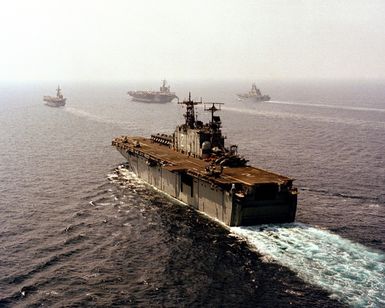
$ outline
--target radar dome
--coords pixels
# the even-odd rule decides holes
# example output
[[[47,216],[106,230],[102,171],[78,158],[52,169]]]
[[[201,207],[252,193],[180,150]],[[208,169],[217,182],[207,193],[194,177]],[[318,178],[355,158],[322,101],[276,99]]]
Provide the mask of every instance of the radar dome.
[[[202,150],[210,150],[211,148],[211,143],[208,141],[206,141],[202,143]]]

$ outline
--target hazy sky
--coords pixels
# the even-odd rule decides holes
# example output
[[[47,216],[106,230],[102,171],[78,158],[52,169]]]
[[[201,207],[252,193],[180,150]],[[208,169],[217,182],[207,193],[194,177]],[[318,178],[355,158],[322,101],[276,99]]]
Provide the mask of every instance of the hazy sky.
[[[304,78],[351,79],[385,79],[385,0],[363,0],[318,0],[260,0],[195,0],[191,1],[175,0],[150,1],[110,0],[68,0],[64,1],[48,0],[6,0],[0,2],[0,80],[101,80],[160,79],[165,77],[171,80],[180,79],[243,79],[247,80]]]

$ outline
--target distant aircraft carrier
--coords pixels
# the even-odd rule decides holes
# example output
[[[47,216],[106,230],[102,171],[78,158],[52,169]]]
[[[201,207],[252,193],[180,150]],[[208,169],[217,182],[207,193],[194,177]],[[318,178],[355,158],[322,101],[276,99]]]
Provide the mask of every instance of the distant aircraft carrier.
[[[170,102],[177,97],[174,92],[170,92],[170,86],[167,86],[167,84],[166,80],[162,80],[162,86],[160,87],[160,91],[128,91],[127,94],[131,96],[133,101],[152,103],[166,103]]]

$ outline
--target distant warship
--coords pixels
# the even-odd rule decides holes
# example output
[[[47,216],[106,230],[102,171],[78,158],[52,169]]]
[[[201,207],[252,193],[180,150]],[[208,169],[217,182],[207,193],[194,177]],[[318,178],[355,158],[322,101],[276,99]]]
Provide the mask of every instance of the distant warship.
[[[56,89],[57,93],[55,98],[55,96],[45,96],[43,97],[43,101],[45,101],[45,104],[52,107],[57,107],[64,106],[66,103],[66,98],[62,95],[60,86],[58,84],[58,88]]]
[[[196,105],[203,103],[191,101],[191,94],[188,100],[178,103],[186,106],[185,122],[177,127],[171,135],[163,134],[155,134],[148,138],[132,136],[123,136],[115,138],[111,143],[127,160],[129,169],[142,179],[158,189],[221,222],[229,226],[250,225],[265,223],[273,223],[294,222],[297,204],[297,189],[292,185],[294,179],[247,165],[247,160],[238,154],[236,145],[225,147],[225,138],[221,130],[221,118],[215,114],[220,108],[221,104],[211,102],[204,110],[211,112],[211,121],[205,124],[196,118],[194,109]]]
[[[177,97],[174,92],[170,92],[170,86],[167,86],[167,84],[166,80],[162,80],[162,86],[160,87],[160,91],[128,91],[127,94],[131,96],[133,101],[152,103],[166,103],[170,102]]]
[[[266,95],[262,95],[260,90],[257,88],[255,83],[253,83],[252,86],[251,90],[247,93],[243,94],[237,94],[237,96],[241,99],[249,99],[257,102],[268,101],[270,100],[270,96]]]

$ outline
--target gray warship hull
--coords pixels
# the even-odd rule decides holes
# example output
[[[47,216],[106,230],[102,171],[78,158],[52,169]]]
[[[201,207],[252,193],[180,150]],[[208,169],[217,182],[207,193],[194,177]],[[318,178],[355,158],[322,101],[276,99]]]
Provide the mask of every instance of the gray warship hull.
[[[237,94],[238,98],[242,100],[247,100],[255,102],[263,102],[270,101],[270,99],[271,99],[269,95],[262,95],[261,91],[257,88],[255,83],[253,83],[252,86],[251,90],[247,93],[239,94]]]
[[[265,102],[270,101],[271,97],[267,95],[261,96],[252,96],[245,94],[247,95],[237,94],[238,98],[242,100],[246,100],[254,102]]]
[[[128,93],[132,98],[133,101],[149,103],[168,103],[172,101],[172,100],[177,97],[175,95],[147,94],[149,93],[143,94],[137,94],[132,92],[128,92]]]
[[[66,98],[62,95],[60,86],[59,84],[57,90],[56,88],[57,93],[56,96],[44,96],[43,98],[44,103],[45,101],[45,105],[52,107],[60,107],[65,105],[66,103]]]
[[[46,105],[52,107],[60,107],[65,106],[66,102],[66,99],[57,99],[54,97],[44,97],[45,106]]]
[[[158,91],[128,91],[127,94],[132,97],[133,101],[149,103],[168,103],[170,102],[177,97],[174,92],[170,92],[170,86],[167,86],[166,80],[163,80],[161,86]]]
[[[229,226],[251,225],[269,223],[280,223],[293,222],[295,218],[297,202],[297,190],[292,188],[292,180],[283,176],[249,166],[245,167],[225,169],[221,177],[212,177],[205,174],[205,161],[173,151],[167,146],[159,144],[150,139],[123,136],[114,139],[112,145],[126,158],[130,170],[146,182],[163,192],[185,203],[191,207]],[[236,185],[247,185],[246,193],[237,192]]]

